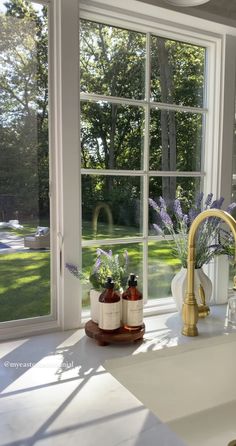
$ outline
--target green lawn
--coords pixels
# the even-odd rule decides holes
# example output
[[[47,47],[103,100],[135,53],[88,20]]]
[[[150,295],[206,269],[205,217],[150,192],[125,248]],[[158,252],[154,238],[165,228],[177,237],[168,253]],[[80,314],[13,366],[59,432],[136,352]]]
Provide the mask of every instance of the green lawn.
[[[50,253],[45,251],[26,252],[28,251],[5,254],[0,252],[0,322],[17,319],[33,317],[50,314]],[[169,296],[171,279],[179,268],[179,263],[178,259],[172,257],[171,248],[165,241],[160,242],[150,242],[149,247],[149,298],[156,298]],[[121,252],[127,249],[129,254],[129,272],[135,272],[139,277],[139,285],[142,289],[142,244],[132,244],[127,242],[127,244],[123,244],[111,246],[104,246],[103,249],[107,250],[112,249],[113,253]],[[119,227],[113,228],[113,233],[109,235],[106,225],[99,224],[97,238],[99,247],[99,239],[110,236],[119,238],[138,235],[135,228]],[[96,247],[87,247],[83,249],[83,268],[89,270],[95,259],[96,255]],[[16,231],[10,231],[16,235],[24,235],[35,232],[37,224],[35,221],[30,223],[23,223],[25,229]],[[83,307],[89,306],[89,286],[83,287]],[[88,224],[84,235],[86,239],[91,239],[92,227]],[[48,226],[46,221],[44,225],[41,221],[40,226]]]
[[[32,252],[28,251],[5,254],[0,252],[0,322],[24,318],[35,317],[50,314],[50,252],[46,251],[38,251]],[[172,295],[170,287],[172,278],[180,268],[180,263],[178,259],[173,257],[170,244],[164,241],[157,242],[151,241],[149,245],[148,286],[148,292],[149,298],[159,298]],[[139,277],[139,285],[142,289],[142,246],[138,243],[134,244],[129,243],[117,245],[101,247],[106,250],[112,249],[113,253],[121,252],[127,248],[129,255],[129,272],[135,272]],[[83,268],[89,270],[95,259],[96,255],[96,247],[87,247],[83,249]],[[83,307],[88,307],[89,303],[89,286],[83,286]],[[32,224],[24,225],[24,234],[35,232],[35,228]],[[103,232],[100,227],[99,237],[107,235],[105,226]],[[91,238],[91,230],[88,225],[86,231],[86,236]],[[121,228],[120,232],[125,236],[125,229]],[[234,274],[234,270],[231,267],[231,278]],[[18,233],[24,235],[19,230]]]
[[[45,315],[50,314],[50,252],[44,252],[19,252],[7,254],[0,254],[0,322]]]

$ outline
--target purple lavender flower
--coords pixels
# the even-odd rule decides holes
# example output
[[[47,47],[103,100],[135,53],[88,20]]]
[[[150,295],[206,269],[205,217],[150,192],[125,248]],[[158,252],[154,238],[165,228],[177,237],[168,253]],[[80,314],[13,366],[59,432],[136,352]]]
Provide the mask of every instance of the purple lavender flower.
[[[206,200],[205,201],[205,208],[206,208],[211,205],[213,194],[214,193],[209,193],[207,196]]]
[[[157,204],[153,199],[149,198],[149,203],[151,207],[155,210],[159,211],[160,209],[158,205]]]
[[[162,235],[164,235],[164,233],[160,226],[156,225],[158,224],[153,224],[153,228],[156,230],[157,234]]]
[[[72,275],[74,275],[76,278],[83,279],[84,277],[83,273],[80,271],[76,265],[70,263],[66,263],[66,267]]]
[[[167,209],[167,206],[165,201],[163,197],[161,197],[159,198],[160,204],[161,209],[163,209],[166,213]]]
[[[76,266],[72,264],[68,263],[66,263],[66,267],[74,276],[78,277],[78,270]]]
[[[167,226],[173,226],[173,223],[168,213],[162,208],[160,212],[160,216],[163,223]]]
[[[112,251],[110,249],[109,252],[106,252],[106,251],[99,248],[97,250],[97,254],[98,256],[103,255],[109,257],[113,256],[112,255]]]
[[[200,212],[198,209],[192,208],[189,211],[188,216],[189,214],[189,219],[190,225],[193,221],[197,216]]]
[[[236,207],[236,203],[234,202],[232,203],[228,206],[228,207],[226,211],[231,214]]]
[[[155,202],[149,200],[150,205],[154,208],[157,213],[158,219],[158,224],[153,225],[158,234],[161,234],[164,238],[167,233],[170,237],[171,243],[174,244],[173,253],[178,256],[181,261],[182,266],[186,267],[187,263],[187,243],[189,230],[196,217],[200,214],[203,197],[203,192],[197,198],[193,206],[189,209],[188,214],[184,214],[182,208],[180,200],[176,199],[173,204],[172,212],[169,216],[167,209],[166,201],[161,197],[159,198],[160,206],[159,208]],[[221,227],[219,218],[214,216],[205,220],[197,232],[197,237],[195,263],[195,267],[199,268],[213,259],[214,255],[218,255],[227,251],[231,253],[232,249],[232,243],[230,244],[224,236],[224,243],[221,243],[220,238],[220,233]],[[204,203],[204,209],[221,209],[224,200],[223,197],[213,201],[213,194],[209,193]],[[236,207],[236,202],[228,206],[227,212],[232,212]],[[226,247],[228,242],[229,248]],[[162,226],[164,230],[162,230],[160,226]],[[172,219],[172,213],[173,215],[173,222]]]
[[[94,269],[98,269],[99,268],[101,264],[101,260],[100,256],[98,256],[95,263],[94,268]]]
[[[195,207],[198,208],[196,209],[201,208],[202,198],[203,200],[203,195],[204,195],[202,191],[201,193],[199,193],[197,197],[195,203]]]
[[[221,209],[222,204],[223,204],[224,199],[223,197],[219,197],[221,198],[219,199],[214,200],[210,207],[210,209]]]
[[[76,265],[70,263],[66,263],[66,267],[76,278],[80,279],[82,283],[90,284],[94,289],[99,290],[103,288],[105,281],[108,276],[112,276],[115,284],[115,289],[120,289],[121,286],[125,286],[127,282],[128,276],[127,267],[128,269],[128,254],[127,250],[122,253],[124,255],[118,254],[112,255],[112,251],[110,250],[107,252],[99,248],[97,250],[97,256],[94,264],[91,266],[90,271],[83,271]]]
[[[183,218],[183,214],[180,201],[177,198],[174,202],[173,208],[174,210],[174,212],[177,218],[181,219]]]

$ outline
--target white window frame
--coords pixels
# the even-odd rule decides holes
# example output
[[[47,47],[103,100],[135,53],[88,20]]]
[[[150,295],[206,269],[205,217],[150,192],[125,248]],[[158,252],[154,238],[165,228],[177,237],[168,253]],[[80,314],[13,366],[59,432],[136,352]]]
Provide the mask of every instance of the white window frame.
[[[58,271],[56,229],[57,222],[56,207],[57,190],[55,186],[57,179],[55,144],[55,124],[54,103],[55,96],[54,93],[54,84],[55,72],[53,60],[54,48],[54,4],[49,0],[32,0],[32,2],[48,6],[48,36],[49,44],[48,49],[49,71],[48,77],[49,95],[49,185],[50,207],[50,239],[51,243],[50,258],[50,314],[48,315],[16,320],[8,321],[0,323],[0,340],[2,340],[39,333],[46,331],[58,330],[59,326],[58,319],[58,305],[57,301],[58,291],[58,281],[57,283]]]
[[[213,192],[215,196],[224,195],[227,205],[230,201],[231,191],[233,134],[234,120],[236,29],[231,27],[149,4],[134,0],[61,0],[48,0],[50,11],[50,117],[51,121],[50,132],[50,142],[52,150],[51,192],[54,204],[52,221],[53,233],[53,294],[57,300],[57,313],[54,320],[41,320],[36,324],[31,321],[15,321],[13,325],[0,327],[0,339],[54,330],[78,328],[83,325],[81,314],[81,293],[79,282],[64,268],[65,262],[77,263],[81,261],[81,193],[79,177],[80,171],[79,128],[80,93],[79,82],[79,17],[141,31],[148,31],[164,37],[174,37],[187,42],[191,41],[210,47],[210,58],[208,68],[209,90],[209,113],[206,121],[205,160],[205,170],[201,174],[207,176],[204,186],[205,192]],[[226,292],[228,279],[227,272],[216,265],[210,273],[215,280],[215,292]],[[167,298],[160,301],[162,312],[174,310]],[[151,302],[147,311],[158,312],[158,299],[154,308]]]
[[[153,7],[145,4],[145,15],[141,18],[136,8],[133,9],[131,4],[125,6],[125,14],[115,8],[113,2],[109,7],[107,2],[98,0],[94,2],[81,2],[80,17],[84,19],[91,20],[113,26],[118,26],[135,31],[155,34],[162,37],[199,45],[207,48],[206,81],[207,105],[201,109],[196,109],[198,113],[205,113],[205,139],[203,143],[203,168],[201,172],[149,172],[151,176],[184,176],[199,177],[203,180],[203,191],[206,195],[211,191],[216,196],[224,195],[226,202],[230,202],[230,195],[231,183],[227,184],[224,180],[229,177],[223,177],[221,173],[223,152],[222,141],[222,127],[226,123],[221,123],[222,107],[224,76],[224,69],[226,41],[226,30],[216,34],[216,25],[207,27],[208,31],[200,31],[176,22],[176,13],[171,13],[175,19],[175,23],[170,26],[170,21],[166,22],[160,15],[160,8]],[[149,175],[144,173],[148,170],[148,132],[145,133],[145,146],[144,171],[118,171],[110,172],[99,170],[99,173],[135,176],[136,175],[144,175],[144,195],[143,220],[144,234],[141,238],[122,240],[113,239],[101,241],[94,240],[82,242],[82,246],[93,246],[105,244],[116,244],[134,242],[143,242],[144,246],[143,253],[143,278],[144,292],[147,291],[148,269],[148,241],[161,239],[157,236],[148,236],[148,183]],[[227,272],[227,265],[224,265],[224,280],[218,280],[218,272],[222,270],[222,261],[208,267],[208,273],[216,285],[214,289],[214,298],[218,303],[220,300],[219,283],[225,291],[225,299],[228,279]],[[150,299],[146,307],[146,314],[168,311],[172,311],[176,309],[173,299]],[[96,100],[109,99],[101,95],[93,95],[81,93],[81,100],[91,99]],[[81,174],[98,174],[96,169],[81,169]],[[111,98],[113,102],[131,104],[132,100]],[[145,18],[148,7],[153,14]],[[140,103],[146,102],[146,108],[154,103],[147,100]],[[228,141],[228,154],[232,147],[232,141]],[[232,49],[236,41],[232,37],[231,42]],[[195,20],[188,16],[188,24]],[[168,106],[169,109],[178,109],[178,107]],[[234,58],[231,50],[231,63]],[[181,107],[182,111],[190,108]],[[227,165],[231,162],[229,155]],[[184,16],[180,14],[182,23]],[[146,71],[149,65],[149,61],[147,61]],[[139,8],[143,10],[143,3]],[[233,102],[231,98],[231,111]],[[224,181],[219,182],[220,177]],[[149,78],[149,72],[146,77]],[[232,78],[230,82],[232,87]],[[108,8],[104,7],[105,3]],[[229,45],[227,48],[229,53]]]

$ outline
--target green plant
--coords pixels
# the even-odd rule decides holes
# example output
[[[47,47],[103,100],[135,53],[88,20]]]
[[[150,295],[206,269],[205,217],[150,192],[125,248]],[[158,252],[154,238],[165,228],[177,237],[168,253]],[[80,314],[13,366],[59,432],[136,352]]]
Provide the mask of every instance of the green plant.
[[[90,283],[94,289],[99,291],[103,289],[105,283],[108,276],[112,277],[115,285],[115,289],[118,290],[126,285],[128,278],[128,253],[125,249],[123,253],[113,255],[111,249],[107,252],[101,249],[97,249],[97,255],[96,260],[89,273],[87,272],[83,272],[77,265],[66,263],[66,268],[76,277],[81,280],[82,283]]]
[[[184,213],[181,206],[180,200],[176,199],[171,207],[167,208],[165,200],[160,196],[158,203],[151,199],[149,199],[150,206],[156,211],[158,219],[158,224],[154,224],[153,226],[157,232],[165,238],[167,234],[171,236],[174,242],[173,254],[180,259],[182,265],[185,269],[187,267],[188,239],[188,233],[192,223],[202,210],[211,209],[221,209],[224,199],[223,197],[212,201],[213,197],[212,193],[208,194],[202,207],[203,193],[200,193],[195,202],[190,208],[188,213]],[[216,255],[224,254],[226,250],[226,242],[224,247],[219,241],[219,235],[221,230],[220,226],[221,222],[219,218],[211,217],[205,220],[197,231],[196,240],[196,249],[195,268],[200,268],[205,264],[209,263],[212,258]],[[232,203],[227,207],[227,212],[231,213],[236,206],[236,203]]]
[[[235,257],[235,243],[233,235],[226,230],[222,228],[219,234],[219,243],[221,247],[221,253],[228,256],[229,260],[232,265],[236,266]]]

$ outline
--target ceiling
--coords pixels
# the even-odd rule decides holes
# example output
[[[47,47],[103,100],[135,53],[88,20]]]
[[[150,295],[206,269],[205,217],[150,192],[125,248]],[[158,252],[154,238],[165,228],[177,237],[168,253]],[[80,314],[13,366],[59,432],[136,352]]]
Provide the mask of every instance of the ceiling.
[[[234,0],[211,0],[207,3],[199,6],[198,9],[207,11],[227,17],[236,19],[236,1]]]
[[[236,26],[236,0],[211,0],[205,4],[193,7],[174,7],[170,5],[164,0],[140,0],[140,1],[178,11],[181,11],[185,13],[194,15],[200,17],[204,17],[211,20],[212,18],[214,21],[214,16],[220,23],[226,23],[230,25]]]

